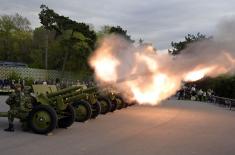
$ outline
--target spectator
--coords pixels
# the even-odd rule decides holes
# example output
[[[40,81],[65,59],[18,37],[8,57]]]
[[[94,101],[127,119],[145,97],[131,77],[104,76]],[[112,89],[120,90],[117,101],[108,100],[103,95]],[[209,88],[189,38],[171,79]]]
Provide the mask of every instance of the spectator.
[[[203,93],[203,101],[207,101],[207,94],[205,90]]]
[[[199,101],[202,101],[203,93],[204,93],[201,88],[197,93]]]
[[[183,88],[179,90],[178,95],[178,100],[182,100],[181,99],[183,100],[184,98],[184,89]]]
[[[47,81],[43,81],[43,85],[47,85]]]
[[[0,88],[2,89],[4,85],[3,79],[2,81],[0,78]]]
[[[195,84],[191,89],[191,100],[196,100],[196,94],[197,96]]]

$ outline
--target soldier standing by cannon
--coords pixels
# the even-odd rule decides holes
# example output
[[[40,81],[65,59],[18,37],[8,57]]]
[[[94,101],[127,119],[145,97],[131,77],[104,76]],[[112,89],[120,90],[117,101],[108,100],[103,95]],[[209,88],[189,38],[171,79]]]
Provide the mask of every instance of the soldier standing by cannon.
[[[23,94],[22,90],[22,86],[20,84],[16,84],[15,87],[15,92],[10,95],[6,102],[10,107],[10,110],[8,112],[8,117],[9,127],[5,129],[4,130],[4,131],[13,132],[14,130],[14,126],[13,122],[16,115],[17,117],[17,112],[21,107],[21,98]]]

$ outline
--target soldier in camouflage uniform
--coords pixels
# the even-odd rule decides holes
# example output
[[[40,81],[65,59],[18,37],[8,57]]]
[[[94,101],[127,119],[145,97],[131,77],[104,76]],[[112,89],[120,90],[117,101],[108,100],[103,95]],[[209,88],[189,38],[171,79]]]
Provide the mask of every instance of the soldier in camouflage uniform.
[[[14,131],[14,126],[13,122],[16,115],[17,117],[17,113],[22,107],[21,102],[21,98],[23,94],[21,85],[17,84],[16,86],[15,84],[15,92],[10,95],[6,102],[10,107],[10,110],[8,112],[8,117],[9,127],[3,130],[7,131],[12,132]]]

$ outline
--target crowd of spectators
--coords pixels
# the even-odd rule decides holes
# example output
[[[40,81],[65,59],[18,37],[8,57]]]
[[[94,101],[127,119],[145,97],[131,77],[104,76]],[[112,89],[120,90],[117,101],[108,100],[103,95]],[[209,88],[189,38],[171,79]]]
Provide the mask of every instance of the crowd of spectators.
[[[181,89],[177,92],[178,100],[189,100],[208,102],[212,102],[212,95],[214,95],[214,91],[211,89],[204,90],[196,87],[196,85],[191,85],[193,86],[183,86],[182,89]]]
[[[76,80],[78,81],[61,80],[57,78],[58,79],[52,80],[47,80],[39,79],[32,81],[32,84],[43,84],[52,85],[56,85],[57,87],[62,89],[63,88],[70,87],[70,86],[79,84],[88,86],[89,87],[94,85],[94,82],[91,80],[82,81]],[[18,80],[4,79],[0,79],[0,89],[14,89],[14,85],[17,84],[21,84],[23,86],[27,85],[25,81],[25,80],[20,79]]]
[[[13,89],[15,84],[18,83],[23,84],[24,86],[24,81],[18,81],[7,79],[0,79],[0,89]]]

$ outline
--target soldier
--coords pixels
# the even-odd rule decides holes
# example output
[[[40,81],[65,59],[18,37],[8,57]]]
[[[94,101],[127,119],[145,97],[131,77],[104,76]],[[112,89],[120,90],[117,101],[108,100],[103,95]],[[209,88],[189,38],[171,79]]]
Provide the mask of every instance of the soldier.
[[[18,110],[16,110],[21,108],[21,103],[22,89],[20,84],[16,84],[15,87],[15,92],[10,95],[6,102],[10,107],[10,110],[8,112],[8,117],[9,127],[3,130],[6,131],[12,132],[14,131],[14,127],[13,122]]]

